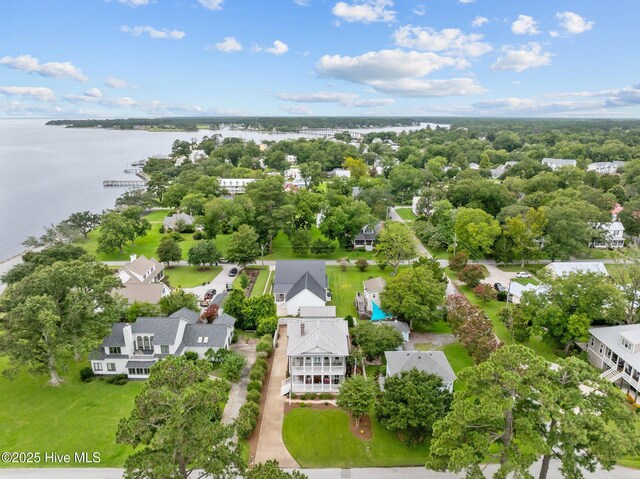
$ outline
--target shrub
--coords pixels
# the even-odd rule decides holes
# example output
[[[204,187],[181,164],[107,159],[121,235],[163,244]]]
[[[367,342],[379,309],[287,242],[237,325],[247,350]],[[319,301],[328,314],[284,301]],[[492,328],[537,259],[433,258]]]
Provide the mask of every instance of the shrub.
[[[269,356],[266,352],[262,351],[264,352],[258,352],[257,355],[257,359],[264,359],[266,363],[266,360]]]
[[[185,225],[181,228],[180,232],[183,233],[194,233],[195,231],[195,227],[192,223],[192,225]]]
[[[260,392],[262,388],[262,381],[250,380],[248,383],[247,387],[247,391],[256,391]]]
[[[236,431],[239,437],[244,439],[248,439],[252,434],[257,424],[257,418],[251,416],[245,413],[238,416],[235,422]]]
[[[95,378],[95,374],[91,367],[86,367],[82,369],[79,371],[81,381],[85,382],[89,382],[93,379]]]
[[[354,326],[354,319],[351,315],[347,315],[344,319],[346,320],[348,324],[348,328],[353,328]]]
[[[367,260],[363,258],[360,258],[356,260],[355,264],[359,271],[364,272],[368,269],[369,265],[368,261]]]
[[[239,283],[242,289],[246,289],[250,281],[248,276],[244,270],[240,275],[239,278]]]
[[[271,355],[273,351],[273,346],[271,338],[268,336],[263,336],[258,343],[256,347],[256,350],[258,353],[263,352],[267,354],[267,357]]]
[[[207,236],[205,232],[201,230],[197,230],[193,235],[193,239],[196,240],[202,240],[207,238]]]
[[[268,370],[268,365],[265,357],[258,357],[252,366],[252,370],[259,369],[266,373],[267,368]]]
[[[485,269],[481,265],[477,264],[468,264],[460,271],[459,275],[459,279],[463,282],[467,284],[471,288],[476,287],[480,282],[480,281],[486,277]]]
[[[263,370],[259,369],[252,369],[249,376],[250,380],[258,381],[263,382],[265,377],[265,373]]]
[[[253,390],[249,391],[248,390],[246,397],[247,401],[252,402],[259,404],[261,399],[261,395],[260,391]]]
[[[346,258],[340,258],[342,259],[338,260],[338,264],[340,267],[341,271],[345,272],[347,271],[348,263],[348,259]]]
[[[184,358],[190,361],[194,362],[198,361],[199,358],[198,353],[197,353],[193,351],[188,351],[183,354]]]
[[[159,232],[162,234],[166,233],[165,232],[165,229],[163,225],[162,224],[159,228]]]
[[[503,302],[507,300],[507,295],[508,295],[507,291],[501,291],[497,293],[497,295],[496,299],[499,301],[503,301]]]
[[[268,317],[258,319],[258,322],[256,332],[260,335],[268,335],[272,337],[276,330],[278,326],[278,318],[274,316]]]
[[[460,271],[467,265],[468,261],[468,256],[465,252],[460,252],[453,255],[449,258],[449,267],[454,271]]]
[[[304,402],[300,402],[299,405],[300,408],[304,408],[306,407],[306,403]]]
[[[105,382],[109,384],[122,385],[126,384],[128,382],[128,378],[126,374],[118,374],[116,375],[110,376],[105,379]]]
[[[381,365],[379,368],[379,376],[385,376],[386,374],[386,365]]]
[[[238,343],[237,342],[239,338],[238,333],[234,331],[233,337],[232,338],[232,342],[231,340],[232,344]]]
[[[332,395],[328,393],[321,393],[320,395],[319,393],[319,398],[322,399],[331,399],[332,397]]]
[[[179,233],[175,232],[171,232],[168,236],[178,242],[180,242],[184,241],[184,240],[183,236]]]
[[[223,360],[220,366],[220,370],[223,377],[229,381],[234,382],[238,381],[240,377],[242,369],[244,368],[247,362],[246,358],[240,354],[235,352],[230,352]]]
[[[474,287],[473,290],[474,294],[479,298],[482,304],[486,304],[493,300],[497,300],[497,292],[490,284],[486,283],[481,283]]]
[[[310,249],[312,254],[319,255],[324,255],[332,253],[336,248],[335,242],[331,240],[321,237],[313,241]]]

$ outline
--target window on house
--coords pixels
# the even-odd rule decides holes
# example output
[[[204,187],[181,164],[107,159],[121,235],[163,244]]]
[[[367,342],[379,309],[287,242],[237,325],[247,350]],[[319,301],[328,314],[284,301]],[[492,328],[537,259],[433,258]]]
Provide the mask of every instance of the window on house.
[[[275,302],[284,302],[285,300],[285,295],[283,294],[275,294]]]
[[[145,336],[144,339],[144,349],[149,350],[147,349],[151,349],[149,338],[150,337]]]
[[[110,347],[109,350],[109,354],[121,354],[121,348],[119,347]]]
[[[138,336],[137,339],[137,349],[141,350],[142,348],[143,350],[143,340],[141,336]]]
[[[622,345],[628,350],[631,351],[633,347],[631,343],[627,339],[623,338],[622,337],[621,343],[622,341]]]
[[[322,357],[316,356],[313,357],[313,362],[314,366],[318,366],[321,365]]]
[[[103,369],[103,367],[101,363],[93,363],[94,371],[102,371]]]
[[[600,344],[599,349],[599,353],[602,354],[604,349],[604,348],[603,344]]]
[[[208,343],[209,339],[209,337],[203,337],[203,341],[204,343]]]
[[[134,375],[135,373],[135,369],[133,368],[129,368],[128,371],[129,375]]]
[[[590,346],[594,346],[595,340],[595,338],[593,337],[591,337],[590,342]]]
[[[164,354],[169,354],[169,346],[167,345],[162,345],[161,348],[161,353]]]
[[[201,344],[203,342],[203,338],[202,337],[198,337],[197,342],[199,344]]]
[[[111,371],[112,372],[116,371],[116,367],[115,363],[107,363],[107,371]]]

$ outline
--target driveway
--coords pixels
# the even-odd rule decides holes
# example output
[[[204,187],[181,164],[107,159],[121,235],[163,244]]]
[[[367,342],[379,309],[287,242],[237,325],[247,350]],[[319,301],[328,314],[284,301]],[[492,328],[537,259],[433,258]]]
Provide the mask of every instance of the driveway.
[[[489,274],[489,276],[482,281],[493,285],[496,283],[500,283],[506,288],[508,288],[510,281],[515,278],[516,272],[506,272],[499,269],[496,265],[492,264],[482,263],[486,268]]]
[[[204,286],[199,286],[191,288],[183,288],[186,292],[195,294],[198,298],[202,299],[207,290],[211,289],[215,289],[218,294],[226,290],[226,283],[231,283],[235,278],[229,276],[229,271],[236,265],[230,264],[222,264],[222,270],[211,282]]]
[[[282,431],[286,398],[281,395],[281,382],[286,378],[287,368],[287,360],[286,353],[287,343],[286,326],[280,326],[278,344],[274,351],[273,362],[266,392],[266,400],[262,417],[254,462],[262,462],[272,459],[277,460],[282,468],[300,467],[284,445],[282,437]]]
[[[256,342],[246,342],[241,339],[236,343],[231,345],[230,349],[243,355],[247,360],[247,364],[241,373],[241,376],[238,382],[232,383],[228,399],[222,417],[222,422],[226,424],[230,424],[238,417],[240,408],[246,403],[247,386],[249,379],[250,368],[256,360]]]

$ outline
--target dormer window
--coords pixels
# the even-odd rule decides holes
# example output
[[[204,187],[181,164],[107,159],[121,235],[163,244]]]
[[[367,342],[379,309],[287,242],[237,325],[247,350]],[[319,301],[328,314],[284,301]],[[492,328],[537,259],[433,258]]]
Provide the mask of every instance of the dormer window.
[[[625,338],[624,337],[620,339],[622,344],[627,350],[632,351],[633,349],[633,344]]]

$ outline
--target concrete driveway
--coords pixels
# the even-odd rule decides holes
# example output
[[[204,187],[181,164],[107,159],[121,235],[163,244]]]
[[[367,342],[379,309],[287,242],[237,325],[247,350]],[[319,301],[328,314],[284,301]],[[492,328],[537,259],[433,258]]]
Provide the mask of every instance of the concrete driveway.
[[[496,265],[490,264],[482,263],[487,269],[489,276],[482,281],[492,285],[492,286],[496,283],[501,283],[505,288],[509,288],[509,282],[515,278],[516,272],[506,272],[499,269]]]
[[[274,352],[272,367],[266,390],[266,400],[261,421],[256,453],[254,462],[262,462],[272,459],[277,460],[281,467],[294,468],[300,467],[287,449],[283,442],[282,433],[286,398],[281,395],[281,382],[286,378],[287,368],[287,360],[286,353],[287,343],[286,326],[280,326],[278,344]]]
[[[226,424],[230,424],[238,417],[241,406],[246,403],[247,386],[249,379],[250,368],[256,360],[256,342],[247,342],[240,340],[236,343],[231,345],[230,349],[243,355],[247,360],[247,364],[241,373],[241,376],[238,382],[232,383],[228,400],[225,407],[222,418],[222,422]]]
[[[229,277],[229,271],[234,267],[239,269],[236,265],[230,264],[222,264],[222,270],[211,282],[204,286],[199,286],[191,288],[184,288],[184,291],[195,294],[201,300],[208,289],[215,289],[218,294],[226,290],[226,283],[232,283],[235,277]]]

